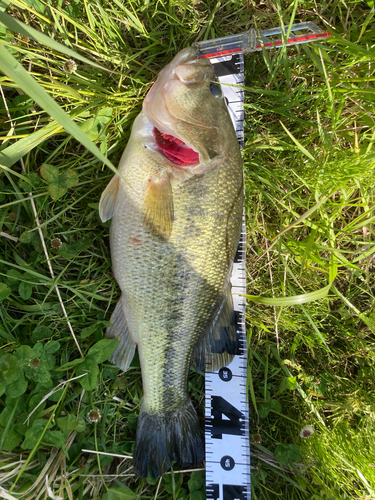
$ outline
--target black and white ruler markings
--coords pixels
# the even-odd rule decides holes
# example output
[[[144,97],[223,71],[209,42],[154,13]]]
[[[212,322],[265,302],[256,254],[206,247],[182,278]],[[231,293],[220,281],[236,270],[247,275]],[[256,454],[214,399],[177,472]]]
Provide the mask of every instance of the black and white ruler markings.
[[[237,338],[237,351],[230,365],[215,372],[206,371],[205,386],[206,411],[205,416],[206,476],[206,498],[217,500],[250,500],[250,467],[249,422],[246,382],[247,378],[247,354],[245,324],[245,315],[246,303],[244,297],[237,294],[246,294],[245,251],[246,234],[244,222],[242,234],[236,255],[231,279]],[[236,54],[222,57],[210,58],[220,83],[240,85],[244,84],[243,54]],[[243,148],[244,90],[222,84],[222,91],[227,101],[228,107],[241,148]]]

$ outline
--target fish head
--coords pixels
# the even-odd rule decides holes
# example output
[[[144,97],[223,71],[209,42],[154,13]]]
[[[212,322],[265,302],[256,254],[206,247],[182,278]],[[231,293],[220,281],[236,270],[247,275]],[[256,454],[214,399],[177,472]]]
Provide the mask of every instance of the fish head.
[[[227,156],[229,147],[228,127],[233,127],[220,87],[216,80],[213,66],[208,59],[197,59],[195,48],[189,47],[179,52],[175,57],[160,73],[157,80],[145,98],[143,106],[144,112],[154,128],[154,135],[157,147],[172,161],[182,166],[188,166],[199,165],[203,167]]]

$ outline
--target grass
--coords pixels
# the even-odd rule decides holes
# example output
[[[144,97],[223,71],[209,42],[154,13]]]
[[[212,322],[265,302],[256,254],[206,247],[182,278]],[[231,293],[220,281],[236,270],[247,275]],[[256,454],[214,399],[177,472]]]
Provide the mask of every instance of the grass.
[[[375,77],[374,10],[373,2],[268,2],[255,5],[238,2],[97,2],[45,2],[41,0],[15,0],[5,12],[100,65],[100,69],[76,58],[77,70],[68,61],[73,58],[26,36],[1,28],[1,42],[97,146],[101,154],[116,166],[144,97],[160,70],[178,50],[198,40],[240,32],[253,26],[263,29],[289,22],[295,11],[295,21],[311,20],[332,31],[331,41],[248,55],[245,59],[245,138],[244,161],[246,188],[248,295],[280,298],[320,291],[332,283],[324,298],[300,305],[265,305],[249,300],[247,318],[249,349],[249,388],[253,499],[375,499],[375,441],[374,202],[374,81]],[[1,149],[0,192],[0,411],[0,486],[17,499],[46,498],[46,474],[54,494],[66,499],[189,498],[193,500],[204,498],[203,471],[188,472],[174,471],[153,484],[132,475],[131,456],[142,393],[138,360],[125,374],[106,361],[113,346],[102,337],[120,292],[112,276],[108,248],[108,223],[102,224],[98,216],[98,200],[112,173],[101,160],[60,127],[23,88],[6,75],[0,81],[7,107],[0,98]],[[203,378],[192,371],[190,384],[195,406],[200,406],[203,419]],[[311,425],[315,432],[308,438],[299,437],[303,426]],[[51,269],[41,241],[46,243]],[[85,452],[81,450],[97,450],[108,455]],[[90,378],[80,376],[89,368]],[[32,200],[39,219],[36,224]]]

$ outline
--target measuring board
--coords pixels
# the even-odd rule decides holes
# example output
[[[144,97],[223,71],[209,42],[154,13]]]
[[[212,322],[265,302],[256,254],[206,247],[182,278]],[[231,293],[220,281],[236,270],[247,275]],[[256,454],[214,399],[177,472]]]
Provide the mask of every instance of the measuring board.
[[[247,368],[247,354],[245,324],[246,300],[240,294],[246,294],[245,253],[245,244],[246,240],[245,225],[243,221],[241,238],[235,258],[231,280],[235,315],[235,325],[237,337],[237,351],[231,364],[215,372],[206,371],[205,380],[205,436],[206,458],[206,498],[217,500],[250,500],[250,460],[248,407],[246,386]],[[243,86],[244,82],[243,54],[236,54],[217,58],[210,58],[220,83]],[[244,117],[244,90],[223,84],[222,90],[242,150],[244,135],[243,121]]]
[[[237,351],[230,365],[212,373],[206,366],[205,387],[205,435],[206,457],[206,498],[217,500],[251,500],[250,468],[249,419],[246,384],[247,378],[247,351],[245,321],[246,301],[240,294],[246,294],[245,248],[246,240],[245,222],[243,220],[242,233],[234,262],[231,280],[237,339]],[[226,84],[221,86],[241,149],[244,144],[244,90],[234,86],[244,86],[244,68],[243,53],[253,52],[314,41],[330,37],[330,33],[322,30],[310,21],[257,32],[253,28],[245,33],[196,43],[198,58],[209,58],[214,67],[219,82]]]

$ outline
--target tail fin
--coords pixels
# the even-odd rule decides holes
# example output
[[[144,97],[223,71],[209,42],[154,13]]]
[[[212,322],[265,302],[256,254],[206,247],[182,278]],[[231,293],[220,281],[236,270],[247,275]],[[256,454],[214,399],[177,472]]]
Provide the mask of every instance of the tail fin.
[[[170,468],[171,463],[174,459],[183,467],[197,464],[204,460],[204,446],[197,414],[190,400],[186,407],[175,412],[162,415],[149,414],[141,410],[138,420],[137,435],[133,458],[133,466],[135,474],[139,477],[147,477],[149,473],[154,479],[160,476]]]

